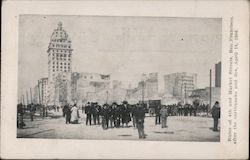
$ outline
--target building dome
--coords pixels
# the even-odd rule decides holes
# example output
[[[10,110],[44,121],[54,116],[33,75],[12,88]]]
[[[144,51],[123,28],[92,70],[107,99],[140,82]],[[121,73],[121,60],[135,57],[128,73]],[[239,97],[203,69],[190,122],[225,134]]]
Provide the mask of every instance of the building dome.
[[[62,42],[67,42],[69,37],[68,36],[67,32],[63,29],[63,26],[62,21],[61,23],[59,20],[57,29],[54,30],[51,36],[51,41],[54,42],[59,42],[57,41]]]

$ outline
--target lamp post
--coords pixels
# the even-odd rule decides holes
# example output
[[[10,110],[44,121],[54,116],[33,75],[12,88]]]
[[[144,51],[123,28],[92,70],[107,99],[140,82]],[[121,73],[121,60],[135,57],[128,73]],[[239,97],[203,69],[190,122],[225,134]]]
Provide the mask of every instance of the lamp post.
[[[107,94],[106,101],[106,105],[108,103],[108,99],[109,93],[107,89],[106,94]]]
[[[141,81],[142,85],[142,105],[144,105],[145,91],[144,92],[145,84],[146,77],[143,73],[142,75]]]
[[[211,80],[212,76],[211,73],[212,75],[212,71],[210,68],[210,76],[209,83],[210,81],[209,94],[209,107],[207,109],[207,117],[208,115],[208,111],[211,107],[212,91],[212,78]]]

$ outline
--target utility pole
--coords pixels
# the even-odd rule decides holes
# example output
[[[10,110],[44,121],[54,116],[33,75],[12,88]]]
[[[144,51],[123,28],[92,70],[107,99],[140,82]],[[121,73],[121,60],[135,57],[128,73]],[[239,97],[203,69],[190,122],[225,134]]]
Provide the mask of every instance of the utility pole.
[[[212,87],[211,89],[212,85],[212,81],[211,83],[212,79],[212,71],[210,68],[210,86],[209,91],[210,89],[209,95],[210,93],[209,100],[209,108],[207,108],[207,116],[208,114],[208,109],[211,108],[211,104],[212,92],[211,94],[212,90]]]
[[[182,100],[184,104],[183,97],[183,80],[182,78],[181,85],[181,102]]]
[[[44,98],[43,94],[44,96],[43,89],[43,84],[42,82],[42,86],[41,93],[42,91],[41,96],[41,103],[42,105],[44,101],[43,97]]]
[[[142,103],[144,106],[144,80],[142,80]]]
[[[24,105],[25,105],[24,95],[22,95],[23,106]]]
[[[185,86],[184,90],[185,88],[184,95],[184,100],[186,104],[186,83],[184,83],[184,88]]]
[[[30,103],[34,103],[33,102],[32,89],[30,87]]]
[[[27,106],[29,102],[28,99],[28,92],[26,91],[27,104]]]
[[[40,89],[40,83],[38,79],[38,93],[39,97],[38,95],[39,100],[39,104],[41,104]]]
[[[107,94],[106,101],[106,105],[108,103],[108,99],[109,93],[107,89],[106,94]]]

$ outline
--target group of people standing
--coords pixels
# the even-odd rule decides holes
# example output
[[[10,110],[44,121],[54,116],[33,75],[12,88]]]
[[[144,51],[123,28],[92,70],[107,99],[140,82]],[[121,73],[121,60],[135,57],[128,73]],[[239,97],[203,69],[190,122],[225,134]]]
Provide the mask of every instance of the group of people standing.
[[[122,105],[118,105],[118,104],[114,102],[112,105],[106,104],[105,103],[102,107],[96,103],[90,103],[88,102],[85,108],[86,120],[86,125],[93,125],[92,120],[94,121],[94,125],[99,124],[99,125],[102,124],[103,129],[113,128],[116,127],[116,128],[121,127],[128,126],[128,123],[132,120],[131,118],[133,114],[133,109],[131,105],[128,105],[128,104],[125,100]],[[102,123],[100,123],[100,119],[102,119]]]
[[[159,105],[155,107],[155,125],[161,125],[159,124],[163,125],[160,127],[164,128],[167,128],[167,118],[169,114],[169,109],[166,105],[160,106],[162,105]]]
[[[177,104],[170,104],[172,105],[167,105],[168,111],[168,115],[171,116],[194,116],[201,115],[199,116],[206,115],[207,115],[209,111],[209,105],[201,104],[203,105],[198,105],[192,104],[194,105],[188,104],[183,104],[185,105]],[[155,108],[151,108],[150,110],[151,116],[153,112],[153,110]]]
[[[17,106],[17,126],[18,128],[22,128],[26,125],[23,120],[25,115],[26,118],[28,116],[30,119],[30,121],[34,121],[35,115],[37,112],[39,117],[43,118],[48,116],[48,111],[47,107],[44,106],[46,105],[36,104],[31,103],[27,105],[25,105],[21,103],[20,102]]]
[[[68,105],[68,104],[64,106],[62,110],[63,112],[63,117],[67,118],[66,119],[66,124],[71,124],[69,123],[74,124],[78,124],[78,121],[80,117],[79,115],[79,111],[76,105],[77,104],[72,105]]]
[[[102,106],[97,103],[92,103],[88,102],[87,105],[82,107],[82,113],[86,113],[86,125],[101,125],[103,129],[124,127],[128,127],[129,124],[132,120],[133,127],[138,129],[139,137],[141,139],[145,138],[144,127],[144,121],[145,117],[146,109],[143,105],[138,103],[135,105],[129,105],[127,101],[122,101],[124,102],[120,105],[114,102],[110,106],[109,104],[105,104]],[[155,111],[155,125],[161,125],[162,129],[167,127],[167,117],[173,115],[173,108],[176,108],[178,115],[182,115],[187,116],[187,112],[190,112],[190,116],[192,115],[196,116],[197,106],[195,110],[194,107],[190,106],[166,105],[159,105],[154,107]],[[31,104],[25,107],[21,104],[17,104],[17,125],[19,129],[26,125],[23,121],[23,117],[25,113],[25,108],[29,111],[31,121],[33,121],[35,112],[39,109],[41,116],[47,116],[47,107],[40,105],[35,105]],[[80,116],[79,114],[79,110],[76,104],[72,105],[67,104],[62,108],[63,116],[66,120],[66,124],[78,124]],[[211,111],[212,116],[214,120],[214,126],[213,130],[218,132],[218,124],[220,116],[220,109],[219,102],[216,102],[213,107]],[[54,110],[58,112],[60,110],[55,107]]]
[[[104,130],[110,128],[129,127],[129,124],[132,120],[133,124],[133,127],[138,129],[139,137],[140,139],[144,139],[146,137],[144,131],[144,130],[145,108],[140,104],[132,105],[130,105],[125,101],[120,105],[114,102],[112,105],[106,104],[105,103],[102,107],[97,103],[92,103],[88,102],[86,106],[82,107],[82,113],[86,113],[86,125],[101,125]],[[66,124],[77,124],[80,117],[79,115],[79,111],[76,105],[77,104],[72,105],[74,106],[66,105],[63,108],[63,116],[64,116],[66,120]]]

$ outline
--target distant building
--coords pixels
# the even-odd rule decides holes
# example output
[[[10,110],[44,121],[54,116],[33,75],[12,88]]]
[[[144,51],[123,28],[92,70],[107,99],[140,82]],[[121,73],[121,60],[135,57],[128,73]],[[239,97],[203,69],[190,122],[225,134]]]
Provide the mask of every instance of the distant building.
[[[112,86],[114,87],[112,87],[113,89],[122,88],[122,82],[117,80],[113,80],[112,82]]]
[[[42,78],[37,82],[39,82],[38,85],[38,87],[40,91],[40,100],[41,104],[46,105],[47,105],[48,101],[48,78]],[[38,95],[39,97],[39,92]]]
[[[61,105],[64,100],[68,101],[71,99],[70,88],[71,75],[72,67],[72,52],[71,41],[67,32],[63,29],[61,21],[60,23],[59,21],[57,29],[54,30],[50,38],[50,41],[47,52],[48,54],[48,91],[49,91],[48,95],[49,97],[48,102],[51,106],[53,104],[60,105]]]
[[[221,61],[216,64],[215,65],[215,87],[221,87]]]
[[[149,73],[148,75],[146,74],[142,74],[142,80],[139,82],[137,87],[133,89],[128,89],[126,98],[127,97],[129,102],[134,103],[139,102],[137,101],[142,101],[142,99],[146,100],[150,100],[157,99],[158,97],[158,73]]]
[[[80,102],[81,100],[84,104],[85,103],[89,101],[93,101],[97,102],[102,103],[106,101],[107,95],[110,89],[110,75],[107,75],[95,73],[81,72],[82,73],[74,72],[73,72],[71,76],[71,83],[72,89],[71,87],[72,100],[76,103]]]
[[[32,97],[32,101],[34,104],[38,104],[39,102],[39,91],[38,93],[39,89],[38,91],[38,85],[35,85],[34,89],[33,87],[33,92],[31,93],[33,93]]]
[[[194,100],[198,100],[201,102],[199,103],[205,104],[209,104],[210,98],[210,89],[211,88],[207,87],[203,89],[197,89],[192,91],[192,94],[188,97],[194,101]],[[211,105],[213,106],[216,101],[221,102],[221,88],[219,87],[212,87],[211,90]]]
[[[153,99],[158,96],[158,73],[149,73],[149,75],[147,79],[146,80],[145,91],[146,89],[146,98],[151,99]]]
[[[112,93],[111,93],[112,95],[110,97],[111,102],[115,102],[120,103],[126,99],[127,93],[127,89],[124,89],[122,86],[122,82],[117,80],[113,80],[112,83]]]
[[[191,73],[181,72],[177,72],[179,73],[174,73],[166,75],[164,77],[165,93],[181,99],[184,99],[191,94],[194,89],[196,89],[197,83],[197,74]]]

